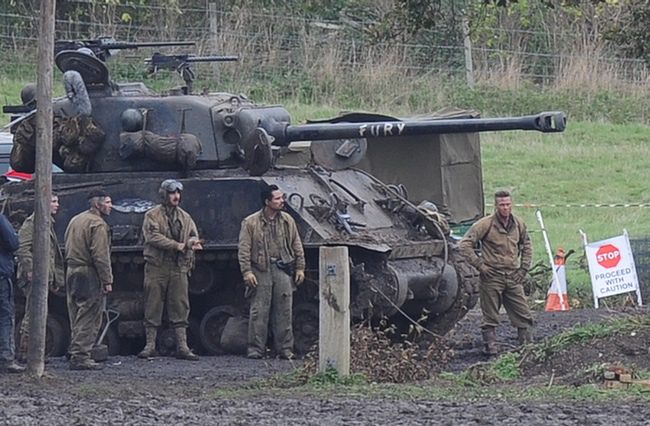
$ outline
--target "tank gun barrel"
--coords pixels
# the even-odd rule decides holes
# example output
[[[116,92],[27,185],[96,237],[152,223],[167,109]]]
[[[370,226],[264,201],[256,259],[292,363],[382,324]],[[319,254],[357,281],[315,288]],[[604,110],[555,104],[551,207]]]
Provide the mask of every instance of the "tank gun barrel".
[[[153,68],[159,68],[176,69],[184,64],[203,62],[225,62],[238,61],[239,57],[235,55],[221,55],[199,56],[193,56],[188,54],[172,55],[167,55],[158,53],[154,53],[154,55],[149,59],[144,60],[146,64]]]
[[[564,131],[566,124],[566,116],[564,112],[543,112],[535,115],[507,118],[479,118],[432,120],[420,121],[416,120],[402,121],[388,121],[357,123],[336,123],[289,125],[284,129],[284,133],[279,139],[276,135],[276,144],[282,145],[297,141],[310,141],[353,138],[404,136],[412,136],[436,133],[464,133],[509,130],[533,130],[547,133]]]
[[[179,46],[195,46],[196,42],[192,41],[167,41],[145,42],[119,42],[111,37],[101,37],[97,39],[79,40],[59,40],[55,42],[55,55],[64,50],[76,50],[82,48],[89,48],[101,61],[106,61],[111,55],[111,50],[136,49],[140,47],[156,47]]]

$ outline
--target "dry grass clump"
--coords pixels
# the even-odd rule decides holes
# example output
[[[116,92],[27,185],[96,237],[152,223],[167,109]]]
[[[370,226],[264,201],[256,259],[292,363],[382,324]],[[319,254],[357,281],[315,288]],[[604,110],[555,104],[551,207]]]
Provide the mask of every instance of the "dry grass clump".
[[[351,334],[351,360],[350,371],[352,375],[363,375],[368,382],[383,383],[405,383],[422,381],[434,377],[450,360],[454,352],[443,342],[437,339],[433,341],[414,343],[408,340],[394,341],[392,329],[379,329],[363,324],[353,327]],[[318,351],[316,350],[306,356],[303,368],[308,375],[315,375],[318,369]]]

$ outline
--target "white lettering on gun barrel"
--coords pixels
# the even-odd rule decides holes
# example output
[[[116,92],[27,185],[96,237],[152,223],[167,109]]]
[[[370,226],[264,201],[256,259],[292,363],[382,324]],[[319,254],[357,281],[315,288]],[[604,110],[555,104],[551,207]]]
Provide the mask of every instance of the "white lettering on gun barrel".
[[[405,123],[399,122],[395,123],[395,124],[387,122],[386,123],[382,123],[367,125],[369,124],[363,124],[359,126],[359,135],[362,137],[369,136],[373,136],[377,137],[382,136],[398,136],[402,134],[405,127],[406,127]]]

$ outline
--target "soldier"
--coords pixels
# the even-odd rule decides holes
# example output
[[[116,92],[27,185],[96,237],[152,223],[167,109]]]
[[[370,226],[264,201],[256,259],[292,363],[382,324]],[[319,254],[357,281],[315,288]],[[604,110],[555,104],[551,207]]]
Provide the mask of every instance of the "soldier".
[[[138,355],[141,359],[155,356],[155,349],[157,330],[161,325],[163,310],[166,306],[170,326],[175,332],[177,348],[176,358],[195,361],[200,358],[188,348],[186,332],[188,325],[189,310],[188,279],[195,260],[194,250],[202,250],[202,243],[198,236],[196,225],[189,214],[179,207],[183,185],[175,180],[169,179],[162,182],[159,191],[162,203],[148,211],[145,215],[142,227],[144,242],[145,274],[144,279],[145,307],[145,321],[146,345]]]
[[[254,359],[261,359],[266,351],[269,316],[271,321],[275,351],[281,358],[288,359],[293,358],[292,303],[292,278],[296,285],[300,285],[304,279],[305,261],[303,248],[294,219],[287,213],[283,211],[284,203],[284,195],[277,185],[271,185],[261,192],[262,209],[243,220],[239,236],[238,258],[244,282],[248,287],[247,292],[252,294],[249,319],[247,357]]]
[[[499,323],[499,309],[503,303],[511,322],[518,329],[518,340],[521,345],[532,341],[531,328],[533,324],[533,319],[524,294],[523,281],[531,265],[532,257],[532,246],[525,223],[518,217],[512,214],[512,197],[508,191],[495,192],[495,213],[476,222],[468,231],[460,243],[460,250],[480,272],[481,284],[479,290],[481,311],[483,315],[482,334],[485,345],[484,353],[491,356],[497,354],[495,329]],[[473,249],[481,242],[481,257],[478,257]]]
[[[105,296],[112,291],[113,278],[110,259],[111,243],[110,227],[104,219],[111,213],[112,201],[109,195],[101,190],[94,190],[89,195],[89,209],[72,218],[65,232],[65,256],[67,267],[66,285],[67,293],[67,303],[71,329],[70,358],[70,370],[100,370],[103,366],[92,360],[90,354],[100,329]]]
[[[19,231],[20,246],[16,254],[18,261],[17,269],[18,283],[26,296],[25,311],[20,329],[20,340],[18,354],[17,358],[20,362],[26,360],[30,317],[30,312],[29,308],[31,301],[32,277],[33,257],[32,252],[33,248],[34,214],[31,214],[23,223]],[[63,256],[58,243],[58,239],[54,229],[54,218],[52,217],[50,223],[50,254],[48,284],[49,290],[55,294],[61,293],[65,288],[65,281]],[[51,216],[55,216],[59,208],[59,197],[55,194],[51,195],[50,212]]]
[[[15,343],[14,339],[15,313],[13,285],[12,280],[14,272],[14,262],[13,253],[19,248],[19,241],[18,236],[8,219],[2,214],[0,214],[0,372],[18,373],[24,371],[24,367],[18,365],[15,361]]]

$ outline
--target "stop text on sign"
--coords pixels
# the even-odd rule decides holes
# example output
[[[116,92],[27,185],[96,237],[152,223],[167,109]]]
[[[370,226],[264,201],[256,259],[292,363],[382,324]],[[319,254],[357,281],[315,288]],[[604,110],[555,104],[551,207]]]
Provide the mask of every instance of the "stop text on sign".
[[[607,268],[612,268],[617,266],[621,259],[620,251],[617,247],[611,244],[606,244],[600,247],[599,247],[596,253],[596,260],[602,267]]]

